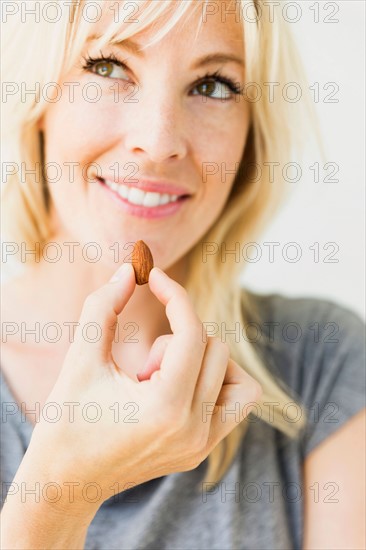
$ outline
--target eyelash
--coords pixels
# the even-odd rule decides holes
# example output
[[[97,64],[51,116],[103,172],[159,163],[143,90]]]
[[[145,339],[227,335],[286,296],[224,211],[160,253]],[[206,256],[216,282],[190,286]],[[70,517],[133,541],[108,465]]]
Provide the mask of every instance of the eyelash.
[[[237,83],[221,74],[219,70],[212,73],[207,73],[202,77],[198,78],[194,84],[194,88],[208,81],[214,81],[226,85],[234,95],[241,95],[243,91],[242,87]],[[92,72],[95,65],[102,62],[111,62],[125,70],[128,71],[129,69],[126,64],[122,62],[113,54],[105,56],[101,53],[101,57],[97,58],[94,58],[88,55],[84,58],[84,63],[81,68],[86,71]],[[210,99],[218,99],[202,95]],[[228,98],[223,101],[230,100],[230,98]]]

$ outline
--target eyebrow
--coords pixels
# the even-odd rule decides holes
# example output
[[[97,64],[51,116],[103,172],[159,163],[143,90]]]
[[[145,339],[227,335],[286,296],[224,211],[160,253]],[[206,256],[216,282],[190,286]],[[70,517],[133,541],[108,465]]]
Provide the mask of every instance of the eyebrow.
[[[210,64],[219,63],[234,62],[244,68],[244,60],[236,55],[222,52],[218,52],[216,53],[212,53],[201,57],[196,60],[191,69],[197,69],[201,67]],[[111,41],[111,45],[116,45],[122,47],[138,57],[144,57],[144,53],[141,49],[141,46],[130,39],[127,39],[122,41]],[[89,37],[88,41],[97,40],[101,38],[101,36],[93,35]]]

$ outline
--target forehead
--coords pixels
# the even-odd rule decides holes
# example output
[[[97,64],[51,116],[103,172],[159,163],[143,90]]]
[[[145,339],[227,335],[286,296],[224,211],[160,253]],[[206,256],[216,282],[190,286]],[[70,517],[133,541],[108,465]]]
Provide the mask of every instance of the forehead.
[[[176,49],[183,49],[188,52],[204,47],[226,44],[237,50],[243,49],[243,27],[240,17],[235,16],[233,9],[238,9],[238,2],[230,2],[230,0],[218,0],[214,2],[179,0],[159,2],[163,9],[156,10],[154,16],[147,25],[143,25],[151,1],[143,2],[133,2],[102,0],[101,5],[101,16],[98,21],[90,24],[88,36],[96,36],[113,40],[120,38],[134,37],[134,41],[144,46],[148,44],[162,27],[173,22],[174,26],[159,40],[158,47],[164,47]],[[187,2],[187,8],[182,15],[181,2]],[[219,6],[223,6],[231,12],[225,13]],[[156,0],[152,0],[155,4]]]

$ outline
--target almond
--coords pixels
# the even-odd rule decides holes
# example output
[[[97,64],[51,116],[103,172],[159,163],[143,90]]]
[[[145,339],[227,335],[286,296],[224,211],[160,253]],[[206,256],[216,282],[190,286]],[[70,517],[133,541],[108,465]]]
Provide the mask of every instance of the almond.
[[[139,285],[143,285],[148,283],[149,275],[150,272],[154,266],[153,259],[151,252],[149,248],[144,241],[140,240],[135,243],[135,245],[132,254],[132,263],[135,273],[136,283]]]

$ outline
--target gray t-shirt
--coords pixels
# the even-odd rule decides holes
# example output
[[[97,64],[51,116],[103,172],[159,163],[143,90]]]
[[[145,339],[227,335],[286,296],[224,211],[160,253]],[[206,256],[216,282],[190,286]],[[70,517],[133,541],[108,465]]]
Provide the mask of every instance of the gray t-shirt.
[[[290,298],[275,294],[264,296],[251,293],[253,324],[248,329],[248,335],[276,378],[288,385],[292,399],[299,399],[307,409],[309,419],[306,429],[296,441],[292,440],[257,417],[253,417],[232,465],[217,486],[209,487],[201,484],[207,467],[207,459],[194,470],[161,477],[123,491],[107,501],[100,507],[89,529],[85,548],[89,550],[136,549],[166,550],[293,549],[302,549],[304,492],[302,468],[305,457],[317,446],[365,406],[365,325],[357,315],[345,308],[328,301],[311,298]],[[1,475],[3,497],[18,468],[31,437],[32,427],[19,413],[7,416],[7,421],[2,424]],[[335,480],[328,479],[329,485],[314,487],[314,498],[326,499],[330,504],[342,498],[342,493]],[[7,406],[15,400],[2,376],[2,400]]]

